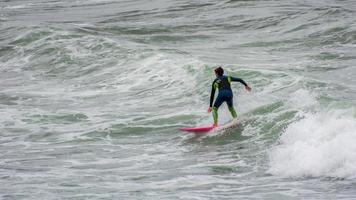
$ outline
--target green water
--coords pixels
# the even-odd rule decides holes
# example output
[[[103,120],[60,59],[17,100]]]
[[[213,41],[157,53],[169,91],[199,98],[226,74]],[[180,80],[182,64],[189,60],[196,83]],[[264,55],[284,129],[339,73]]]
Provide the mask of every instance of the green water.
[[[66,1],[19,0],[0,2],[0,158],[0,199],[235,199],[355,199],[356,156],[355,85],[356,8],[353,1],[242,1],[116,1],[108,0]],[[227,74],[244,79],[254,89],[249,94],[240,83],[233,83],[234,103],[240,124],[236,129],[199,136],[182,133],[179,128],[212,124],[212,115],[207,113],[211,84],[214,78],[213,69],[222,64]],[[224,124],[232,119],[227,108],[224,104],[219,111],[219,121]]]

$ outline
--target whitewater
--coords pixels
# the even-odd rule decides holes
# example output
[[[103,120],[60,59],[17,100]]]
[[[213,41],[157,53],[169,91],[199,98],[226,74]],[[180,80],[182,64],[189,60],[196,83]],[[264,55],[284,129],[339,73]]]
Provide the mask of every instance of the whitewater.
[[[76,0],[20,0],[0,2],[0,200],[34,199],[193,199],[198,200],[223,199],[356,199],[356,4],[354,0],[327,0],[323,1],[303,0],[195,0],[191,1]],[[214,79],[214,67],[222,65],[227,74],[241,78],[252,87],[252,93],[246,92],[241,84],[233,82],[234,102],[240,126],[230,131],[215,133],[201,137],[181,132],[179,128],[212,124],[212,115],[207,113],[211,84]],[[219,118],[222,124],[232,120],[227,107],[224,103],[219,110]]]

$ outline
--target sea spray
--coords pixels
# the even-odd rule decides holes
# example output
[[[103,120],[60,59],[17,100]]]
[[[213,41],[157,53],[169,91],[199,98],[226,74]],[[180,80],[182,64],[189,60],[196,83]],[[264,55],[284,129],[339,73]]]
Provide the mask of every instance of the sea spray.
[[[305,114],[304,118],[290,125],[280,138],[280,144],[272,148],[270,152],[270,169],[267,171],[273,175],[289,177],[321,177],[354,178],[356,175],[356,123],[355,117],[335,111],[333,112],[309,113]]]

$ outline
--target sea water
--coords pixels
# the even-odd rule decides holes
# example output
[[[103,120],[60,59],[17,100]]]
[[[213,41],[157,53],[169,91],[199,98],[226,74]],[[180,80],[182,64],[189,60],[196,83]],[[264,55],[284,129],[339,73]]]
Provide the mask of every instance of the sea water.
[[[8,200],[31,199],[220,199],[356,199],[356,67],[356,4],[354,0],[326,0],[322,1],[302,0],[221,0],[166,1],[100,0],[16,0],[0,2],[0,199]],[[232,131],[200,137],[180,132],[179,128],[212,124],[212,117],[207,112],[214,68],[220,64],[227,74],[244,79],[252,88],[252,93],[247,92],[240,83],[233,83],[234,103],[241,125]],[[219,110],[219,119],[222,124],[232,120],[228,110],[224,104]]]

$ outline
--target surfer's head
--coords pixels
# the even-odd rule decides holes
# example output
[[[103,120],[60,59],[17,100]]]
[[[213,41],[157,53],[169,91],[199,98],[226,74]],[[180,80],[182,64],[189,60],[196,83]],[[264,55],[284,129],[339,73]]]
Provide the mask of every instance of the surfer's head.
[[[214,71],[216,75],[217,76],[221,76],[225,73],[224,72],[223,68],[219,66],[220,67],[217,67]]]

